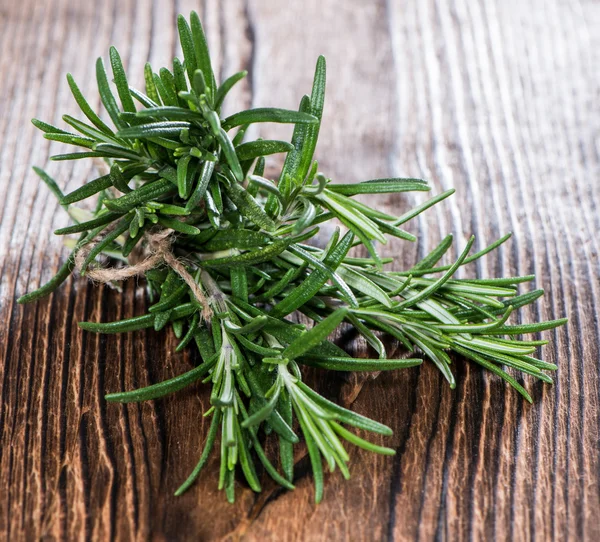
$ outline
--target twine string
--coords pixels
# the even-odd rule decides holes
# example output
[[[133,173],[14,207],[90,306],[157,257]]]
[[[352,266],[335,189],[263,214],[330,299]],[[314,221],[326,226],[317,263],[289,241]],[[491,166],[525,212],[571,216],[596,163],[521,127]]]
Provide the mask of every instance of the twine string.
[[[129,278],[142,275],[148,271],[158,266],[163,262],[176,272],[186,283],[190,288],[195,298],[202,307],[202,318],[209,321],[213,314],[208,301],[197,282],[182,263],[176,258],[171,250],[173,236],[171,231],[164,230],[154,234],[145,234],[148,256],[138,263],[118,268],[107,268],[99,267],[83,269],[84,261],[91,251],[101,240],[97,238],[80,249],[75,256],[75,265],[78,271],[96,282],[107,283],[115,281],[123,281]],[[110,232],[110,228],[104,229],[104,235]]]

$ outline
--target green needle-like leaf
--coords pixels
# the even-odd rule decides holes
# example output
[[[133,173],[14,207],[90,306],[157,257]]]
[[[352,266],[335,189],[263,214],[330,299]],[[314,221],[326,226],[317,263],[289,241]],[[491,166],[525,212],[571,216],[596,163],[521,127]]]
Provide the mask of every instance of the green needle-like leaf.
[[[184,54],[185,64],[190,81],[193,79],[194,73],[198,67],[196,56],[194,43],[191,30],[184,16],[180,14],[177,19],[177,22],[181,46]]]
[[[66,235],[75,233],[86,232],[98,227],[103,226],[112,222],[123,216],[123,213],[106,212],[106,213],[98,215],[97,218],[71,226],[55,230],[55,235]]]
[[[286,152],[290,151],[293,147],[291,144],[283,141],[271,140],[259,140],[256,141],[244,143],[236,147],[235,151],[240,161],[249,160],[262,156]]]
[[[17,301],[21,304],[32,302],[46,296],[58,288],[71,274],[75,266],[75,255],[82,245],[85,235],[82,235],[74,249],[66,261],[59,269],[55,276],[45,284],[36,290],[20,297]]]
[[[212,69],[210,57],[206,39],[202,25],[197,13],[193,10],[190,16],[191,30],[195,53],[195,57],[197,62],[197,67],[203,72],[206,84],[211,94],[214,94],[216,87],[215,77]]]
[[[137,189],[114,200],[105,200],[104,203],[108,209],[117,212],[126,212],[139,205],[155,199],[174,189],[173,185],[169,180],[163,179],[148,183]]]
[[[303,334],[289,345],[282,353],[282,357],[291,360],[301,356],[324,341],[337,327],[344,319],[348,313],[347,309],[343,308],[337,310],[321,322],[308,331]]]
[[[352,184],[329,184],[327,188],[333,192],[349,196],[364,194],[395,193],[409,191],[427,191],[430,189],[426,182],[419,179],[378,179]]]
[[[110,87],[102,59],[98,57],[96,64],[96,74],[99,92],[102,102],[113,122],[115,126],[119,129],[125,126],[121,120],[119,114],[119,110],[115,99]]]
[[[240,112],[227,117],[223,123],[223,129],[228,130],[234,127],[239,126],[256,123],[266,122],[279,123],[291,123],[296,124],[301,123],[310,124],[317,123],[318,119],[314,116],[310,114],[296,111],[274,108],[257,108]]]
[[[118,52],[115,47],[111,47],[109,51],[111,64],[113,72],[114,79],[123,108],[123,111],[135,113],[136,110],[134,102],[129,90],[129,86],[119,53]]]
[[[172,106],[159,106],[157,107],[151,107],[137,112],[135,116],[142,118],[152,117],[157,118],[165,118],[169,120],[180,121],[195,121],[200,122],[204,120],[204,116],[197,112],[185,108]]]
[[[280,318],[289,314],[304,304],[316,294],[330,277],[330,274],[318,268],[309,275],[308,279],[296,287],[292,292],[276,305],[272,309],[270,314],[275,318]],[[331,271],[335,271],[350,249],[353,241],[353,235],[349,231],[342,239],[336,247],[332,248],[325,258],[323,263],[329,267]]]
[[[210,457],[210,454],[214,446],[221,418],[220,411],[216,410],[213,416],[208,434],[206,439],[201,457],[193,471],[183,484],[175,491],[175,496],[180,496],[190,487],[197,478]]]
[[[99,117],[92,109],[84,97],[70,73],[67,74],[67,79],[69,86],[76,101],[81,110],[90,121],[100,130],[110,136],[114,136],[113,132]]]
[[[129,139],[144,138],[160,136],[178,136],[182,130],[190,127],[190,123],[182,121],[164,121],[130,127],[120,130],[117,135],[125,139]]]
[[[217,135],[217,139],[220,143],[221,149],[230,168],[236,180],[240,183],[243,179],[244,175],[241,167],[240,162],[233,144],[226,132],[220,127]]]
[[[112,186],[112,180],[109,174],[93,180],[72,192],[64,196],[61,200],[61,205],[67,205],[86,199],[111,186]]]
[[[319,120],[317,123],[311,124],[306,127],[306,131],[303,135],[303,140],[302,149],[298,166],[297,176],[299,181],[303,181],[308,173],[311,166],[312,161],[317,142],[324,106],[326,79],[326,63],[325,58],[321,55],[318,59],[315,72],[310,100],[310,113]]]
[[[186,211],[190,211],[196,207],[202,199],[205,194],[212,175],[214,170],[215,163],[210,161],[205,161],[202,166],[196,186],[186,204],[185,209]]]
[[[132,391],[107,394],[104,398],[110,402],[119,402],[123,403],[136,402],[155,399],[182,389],[203,377],[209,370],[214,363],[205,363],[183,374],[168,380],[163,381],[159,383]]]
[[[327,356],[319,357],[315,357],[308,355],[299,361],[304,364],[329,370],[344,371],[376,371],[391,370],[416,366],[422,363],[422,359],[359,359],[343,357],[333,357]]]
[[[229,197],[243,215],[254,224],[268,231],[273,231],[276,227],[275,222],[265,213],[263,209],[250,194],[237,183],[232,183],[226,186],[227,193]]]
[[[188,168],[190,161],[192,157],[190,155],[186,155],[180,159],[177,165],[177,179],[179,198],[186,199],[191,189],[191,185],[188,181]]]
[[[241,71],[231,76],[224,81],[218,89],[215,96],[214,105],[215,109],[218,110],[222,104],[223,100],[234,85],[241,80],[247,75],[248,71]]]
[[[64,197],[64,195],[54,179],[48,175],[45,171],[35,166],[32,168],[35,172],[46,185],[57,199],[61,202]],[[62,205],[66,207],[63,203]]]
[[[383,455],[395,455],[395,450],[389,448],[376,445],[367,441],[348,431],[340,425],[335,422],[332,422],[333,429],[341,436],[350,442],[361,448]]]

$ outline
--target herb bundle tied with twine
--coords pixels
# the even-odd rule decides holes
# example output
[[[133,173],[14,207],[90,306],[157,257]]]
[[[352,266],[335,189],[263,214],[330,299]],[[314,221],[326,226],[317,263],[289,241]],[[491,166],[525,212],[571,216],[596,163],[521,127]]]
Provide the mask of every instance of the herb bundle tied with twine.
[[[100,58],[95,66],[99,92],[112,127],[93,111],[69,73],[67,81],[86,121],[66,115],[62,118],[73,132],[33,119],[47,139],[81,147],[84,151],[53,156],[53,160],[100,159],[107,171],[67,195],[42,169],[34,168],[75,222],[54,232],[58,235],[80,234],[68,259],[50,282],[18,301],[34,301],[52,292],[76,270],[96,282],[111,283],[144,276],[150,304],[145,315],[108,323],[80,322],[81,329],[98,333],[115,333],[170,326],[179,341],[176,351],[196,345],[203,362],[185,374],[144,388],[108,394],[107,401],[126,402],[156,399],[200,380],[211,386],[211,408],[203,414],[212,420],[198,465],[175,494],[181,494],[195,481],[215,446],[221,458],[219,485],[233,502],[236,469],[254,491],[261,491],[259,467],[285,488],[294,488],[294,447],[304,440],[314,476],[316,502],[323,495],[323,464],[349,478],[347,444],[352,444],[383,455],[395,452],[357,436],[349,427],[390,436],[391,428],[342,407],[317,393],[303,382],[303,366],[339,371],[383,371],[419,366],[424,358],[435,364],[454,389],[450,353],[485,368],[510,384],[528,401],[532,399],[515,374],[515,370],[551,383],[548,373],[557,367],[533,356],[546,341],[520,338],[562,325],[566,320],[514,325],[507,322],[514,311],[541,298],[542,290],[518,293],[519,284],[531,281],[533,276],[481,279],[454,278],[458,269],[492,251],[510,238],[509,234],[472,255],[473,237],[452,265],[438,264],[454,243],[450,236],[407,271],[385,270],[394,259],[381,256],[378,249],[390,235],[412,243],[417,239],[401,226],[454,193],[449,189],[397,217],[359,202],[353,196],[430,190],[425,180],[387,177],[349,185],[336,183],[320,172],[314,157],[325,98],[325,59],[318,58],[311,95],[302,97],[298,111],[270,108],[248,109],[222,119],[221,106],[229,90],[247,74],[240,71],[217,85],[201,22],[193,11],[189,23],[180,15],[178,25],[184,60],[174,59],[172,69],[145,67],[145,93],[130,87],[117,50],[110,48],[110,61],[119,104]],[[373,349],[373,359],[356,359],[327,338],[343,323],[353,327]],[[264,122],[294,124],[292,141],[266,140],[245,141],[248,126]],[[285,162],[277,179],[265,177],[265,156],[285,153]],[[412,357],[389,359],[381,335],[391,335]],[[331,221],[337,225],[324,248],[314,242],[320,226]],[[280,458],[270,457],[264,450],[265,438],[276,438]],[[89,198],[98,199],[91,213],[74,205]],[[298,313],[313,326],[296,323]],[[353,247],[362,247],[364,256],[354,256]]]

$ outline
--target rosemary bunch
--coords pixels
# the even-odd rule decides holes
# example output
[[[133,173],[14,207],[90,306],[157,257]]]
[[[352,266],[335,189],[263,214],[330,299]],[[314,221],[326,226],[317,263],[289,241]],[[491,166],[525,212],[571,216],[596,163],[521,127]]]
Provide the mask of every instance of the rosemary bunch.
[[[303,383],[302,365],[340,371],[382,371],[419,365],[421,355],[432,361],[454,388],[451,351],[497,374],[531,402],[531,397],[506,366],[552,383],[546,372],[557,367],[533,356],[543,341],[517,338],[564,324],[565,320],[519,325],[507,324],[512,312],[540,298],[541,289],[518,295],[518,286],[534,276],[487,279],[454,279],[457,269],[489,253],[510,237],[506,236],[485,249],[471,255],[472,237],[453,265],[438,264],[453,243],[451,236],[404,273],[384,269],[393,259],[381,257],[377,248],[391,236],[408,241],[417,240],[401,226],[454,192],[440,194],[401,216],[392,216],[355,200],[356,195],[430,190],[426,182],[416,179],[378,179],[356,184],[337,184],[320,172],[314,156],[325,97],[325,59],[318,58],[311,95],[302,97],[298,111],[268,108],[250,109],[222,118],[219,110],[230,89],[247,74],[241,71],[217,85],[199,17],[192,11],[190,24],[180,15],[178,25],[184,60],[174,59],[172,69],[145,67],[145,93],[130,87],[117,50],[109,49],[116,98],[101,58],[95,63],[99,92],[112,127],[92,109],[69,74],[67,81],[86,121],[66,115],[62,119],[75,131],[68,131],[33,119],[48,139],[82,147],[85,151],[53,156],[53,160],[102,159],[108,171],[66,195],[44,171],[35,168],[75,222],[54,232],[58,235],[80,234],[68,259],[51,281],[18,301],[33,301],[55,290],[76,269],[96,280],[108,282],[144,274],[150,303],[147,314],[111,323],[80,322],[80,327],[91,332],[114,333],[170,326],[179,340],[177,352],[195,343],[203,363],[181,376],[140,389],[109,394],[107,401],[126,402],[156,399],[201,379],[211,387],[210,429],[199,463],[176,493],[183,493],[195,480],[217,442],[221,460],[219,486],[233,502],[235,470],[239,467],[252,490],[261,491],[256,461],[281,485],[292,490],[294,475],[293,449],[303,436],[314,473],[317,503],[323,492],[323,463],[349,477],[347,443],[387,455],[395,451],[370,443],[349,430],[348,426],[390,436],[390,428],[332,403]],[[343,321],[356,329],[379,356],[374,359],[354,359],[327,338]],[[294,124],[292,143],[275,140],[244,140],[248,125],[262,121]],[[380,333],[392,335],[416,358],[388,359]],[[287,153],[279,179],[265,177],[265,156]],[[321,224],[333,220],[339,225],[323,249],[312,242]],[[264,434],[274,433],[279,443],[279,468],[264,454]],[[95,209],[90,212],[74,204],[97,197]],[[291,319],[298,312],[314,323],[309,329]],[[355,246],[365,247],[368,258],[349,255]],[[142,261],[128,265],[134,249]]]

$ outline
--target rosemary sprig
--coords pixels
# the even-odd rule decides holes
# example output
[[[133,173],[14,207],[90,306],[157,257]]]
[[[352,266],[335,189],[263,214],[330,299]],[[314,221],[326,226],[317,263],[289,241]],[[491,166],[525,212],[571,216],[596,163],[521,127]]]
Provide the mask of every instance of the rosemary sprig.
[[[497,248],[509,235],[471,256],[473,237],[452,265],[438,265],[453,243],[450,236],[409,270],[398,272],[384,270],[393,259],[381,257],[377,248],[390,236],[415,241],[401,226],[452,194],[445,191],[397,218],[352,199],[357,195],[430,190],[426,182],[418,179],[378,179],[350,185],[334,183],[321,172],[313,159],[324,105],[326,70],[324,57],[318,59],[311,96],[303,96],[298,111],[264,108],[241,111],[223,119],[219,110],[230,89],[247,74],[243,71],[217,84],[199,17],[192,12],[189,24],[181,15],[177,22],[185,61],[174,60],[172,70],[145,68],[145,92],[130,87],[117,50],[111,47],[109,56],[116,92],[116,98],[101,59],[96,62],[96,73],[100,97],[114,128],[93,111],[69,73],[66,80],[87,122],[65,115],[63,119],[75,133],[33,120],[47,139],[83,147],[84,151],[53,156],[53,160],[104,159],[110,171],[66,195],[44,171],[34,168],[76,223],[56,231],[56,235],[81,234],[65,264],[48,284],[20,298],[20,302],[34,301],[56,289],[76,268],[98,280],[118,280],[144,273],[151,305],[145,315],[110,323],[80,322],[81,329],[104,334],[170,326],[180,341],[177,351],[195,343],[203,363],[181,376],[140,389],[109,394],[107,401],[128,402],[160,398],[201,379],[211,387],[210,430],[198,465],[176,493],[180,494],[193,484],[219,439],[221,462],[219,485],[233,502],[237,466],[253,491],[261,491],[255,460],[282,486],[293,489],[293,447],[304,438],[314,474],[316,502],[323,497],[323,459],[331,472],[337,468],[348,478],[348,443],[385,455],[395,451],[369,442],[349,431],[348,426],[390,436],[390,428],[343,408],[319,395],[303,382],[302,365],[338,371],[382,371],[419,365],[423,355],[437,366],[452,387],[456,386],[449,354],[453,352],[497,374],[531,402],[526,390],[506,367],[552,382],[546,372],[557,367],[534,357],[542,341],[517,338],[562,325],[567,320],[515,325],[507,323],[513,312],[541,297],[541,290],[518,295],[519,284],[533,280],[533,276],[492,279],[455,279],[456,270]],[[353,326],[379,355],[376,359],[354,359],[327,338],[343,322]],[[261,122],[291,123],[295,126],[291,142],[264,140],[244,141],[248,125]],[[388,359],[381,332],[396,338],[415,359]],[[125,262],[137,246],[147,258],[136,266],[99,269],[105,256]],[[265,155],[287,153],[279,180],[264,177]],[[340,224],[324,249],[311,244],[321,224],[334,219]],[[279,440],[280,471],[263,452],[263,437],[273,432]],[[99,202],[92,214],[74,205],[95,196]],[[287,319],[299,312],[313,322],[311,329]],[[351,248],[362,244],[370,257],[350,256]],[[185,254],[185,264],[175,259]]]

